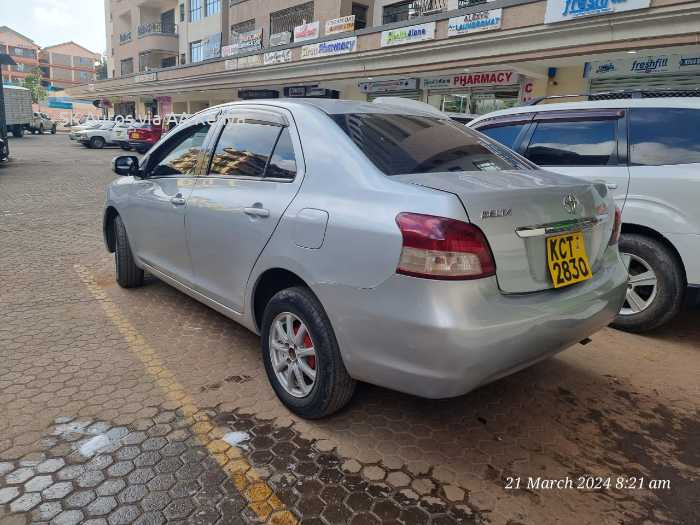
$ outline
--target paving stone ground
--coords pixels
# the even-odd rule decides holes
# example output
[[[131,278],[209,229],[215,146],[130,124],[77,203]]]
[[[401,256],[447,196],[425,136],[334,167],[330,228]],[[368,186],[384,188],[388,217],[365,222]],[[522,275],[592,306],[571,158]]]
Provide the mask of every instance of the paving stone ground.
[[[145,287],[127,291],[115,286],[112,259],[101,244],[101,216],[105,185],[113,179],[108,161],[121,150],[87,150],[60,134],[10,139],[15,160],[0,169],[0,524],[227,523],[511,523],[700,523],[700,325],[697,311],[684,313],[676,322],[651,335],[639,336],[606,329],[595,335],[591,344],[572,348],[550,360],[461,397],[442,401],[424,400],[363,384],[348,408],[330,419],[310,422],[293,417],[278,403],[264,375],[257,336],[151,277]],[[572,479],[576,484],[578,476],[611,477],[612,485],[587,489],[528,487],[528,479]],[[669,480],[670,488],[649,488],[650,480]],[[645,478],[644,489],[631,489],[632,478]],[[624,476],[625,488],[614,486]]]

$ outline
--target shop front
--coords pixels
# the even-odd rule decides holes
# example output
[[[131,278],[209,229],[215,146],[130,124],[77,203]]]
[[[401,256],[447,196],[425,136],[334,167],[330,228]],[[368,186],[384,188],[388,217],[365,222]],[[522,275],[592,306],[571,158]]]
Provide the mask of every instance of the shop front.
[[[516,72],[509,69],[499,71],[465,72],[449,75],[423,78],[421,84],[426,94],[428,103],[441,111],[449,113],[461,113],[469,115],[481,115],[492,111],[517,106],[521,98],[521,76]]]
[[[362,82],[358,83],[359,90],[366,95],[368,103],[379,97],[385,97],[389,96],[407,98],[415,100],[423,100],[423,91],[419,89],[419,78],[401,78],[395,79],[372,81]]]
[[[584,77],[590,81],[589,90],[591,94],[600,96],[604,93],[625,90],[638,92],[643,96],[643,92],[665,91],[674,96],[698,96],[700,92],[700,50],[693,53],[673,53],[636,56],[632,58],[604,60],[586,63],[584,69]]]

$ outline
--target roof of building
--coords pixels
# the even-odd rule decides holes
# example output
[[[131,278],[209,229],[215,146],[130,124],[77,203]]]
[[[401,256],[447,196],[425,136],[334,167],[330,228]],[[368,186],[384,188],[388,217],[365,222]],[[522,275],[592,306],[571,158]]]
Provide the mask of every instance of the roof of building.
[[[0,32],[4,31],[13,33],[18,36],[30,42],[34,45],[38,47],[39,47],[32,39],[16,31],[8,26],[0,26]]]
[[[93,56],[99,57],[101,53],[96,53],[91,51],[83,46],[80,45],[73,41],[67,41],[61,43],[49,46],[42,48],[42,50],[46,50],[66,45],[70,45],[71,44],[76,46],[87,52],[89,54]]]

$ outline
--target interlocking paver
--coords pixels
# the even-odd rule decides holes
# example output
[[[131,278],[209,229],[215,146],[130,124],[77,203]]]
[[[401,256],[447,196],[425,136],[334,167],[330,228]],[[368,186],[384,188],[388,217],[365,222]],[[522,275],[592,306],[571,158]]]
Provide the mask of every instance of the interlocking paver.
[[[22,512],[16,519],[65,523],[159,523],[185,515],[193,522],[241,523],[279,515],[280,505],[311,523],[433,523],[568,523],[589,515],[591,520],[644,521],[661,509],[670,522],[697,523],[695,508],[677,494],[692,494],[697,462],[689,445],[697,434],[700,359],[696,351],[700,334],[692,317],[686,317],[650,340],[604,329],[585,350],[574,348],[549,361],[454,400],[421,400],[363,384],[350,407],[324,422],[303,422],[280,407],[267,383],[261,364],[257,337],[151,277],[142,290],[125,291],[114,285],[113,260],[102,248],[100,224],[105,185],[113,178],[107,165],[115,152],[90,150],[69,143],[65,136],[36,137],[11,142],[18,159],[0,169],[0,281],[12,283],[0,293],[0,405],[0,516],[14,507]],[[503,476],[554,475],[586,469],[600,474],[626,472],[634,463],[652,476],[674,476],[674,489],[668,493],[571,492],[515,493],[503,490]],[[89,519],[88,507],[102,497],[104,514]],[[223,438],[228,431],[243,434],[238,447],[229,447]],[[91,292],[75,265],[83,267],[103,298]],[[59,498],[62,490],[42,492],[62,482],[72,482],[73,491]],[[189,396],[198,409],[185,415],[183,397]],[[139,344],[154,354],[144,360]],[[167,389],[179,382],[177,397]]]

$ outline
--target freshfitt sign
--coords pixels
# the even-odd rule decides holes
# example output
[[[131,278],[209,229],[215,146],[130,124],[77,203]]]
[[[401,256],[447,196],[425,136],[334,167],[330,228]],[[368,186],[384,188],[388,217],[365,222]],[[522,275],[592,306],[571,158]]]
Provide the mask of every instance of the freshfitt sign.
[[[460,75],[424,78],[422,84],[424,89],[457,88],[464,87],[487,86],[492,85],[496,86],[517,84],[519,80],[519,76],[517,72],[505,70],[506,71],[489,71],[459,74]]]
[[[547,0],[545,16],[545,24],[560,22],[588,16],[602,15],[607,14],[647,8],[650,6],[650,0]]]
[[[317,39],[319,38],[320,30],[320,21],[313,21],[315,22],[306,23],[301,25],[294,28],[294,41],[298,42]]]
[[[678,55],[670,54],[637,57],[628,59],[606,60],[586,63],[584,70],[584,77],[594,78],[611,77],[645,76],[663,73],[669,73],[700,72],[700,53],[692,55]]]
[[[381,32],[381,47],[391,46],[417,42],[434,39],[436,25],[435,21],[430,23],[422,24],[398,28]]]

